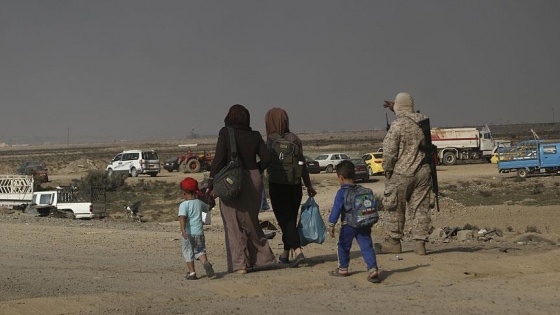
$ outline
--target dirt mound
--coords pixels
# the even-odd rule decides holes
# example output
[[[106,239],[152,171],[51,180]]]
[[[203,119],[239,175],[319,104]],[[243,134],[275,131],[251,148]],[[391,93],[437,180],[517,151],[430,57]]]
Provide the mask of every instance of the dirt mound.
[[[106,167],[103,165],[99,165],[99,163],[97,163],[90,159],[80,159],[71,162],[61,168],[56,170],[56,172],[61,173],[80,173],[89,171],[94,170],[102,170]]]

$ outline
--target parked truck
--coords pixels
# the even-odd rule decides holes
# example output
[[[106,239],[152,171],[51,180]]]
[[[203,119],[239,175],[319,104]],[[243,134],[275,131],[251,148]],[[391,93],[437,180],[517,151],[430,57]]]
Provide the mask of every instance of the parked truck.
[[[464,161],[469,160],[473,161],[476,160],[489,162],[496,143],[491,134],[489,127],[485,126],[480,130],[473,128],[432,128],[431,133],[432,143],[437,146],[437,153],[440,163],[447,165],[451,165],[456,164],[458,160]]]
[[[530,141],[522,141],[507,151],[499,152],[499,158],[502,154],[505,158],[502,159],[498,158],[498,169],[500,173],[516,171],[518,177],[524,178],[530,175],[539,174],[558,174],[560,171],[560,142],[547,142],[540,140],[532,140]]]
[[[30,204],[33,198],[34,188],[34,177],[31,175],[0,175],[0,206],[7,206],[12,208],[17,207],[24,207],[28,204]]]
[[[71,186],[58,187],[56,190],[34,192],[32,202],[25,210],[28,213],[35,213],[41,215],[47,215],[60,216],[75,219],[83,219],[102,218],[106,216],[106,192],[104,187],[89,187],[88,191],[80,191]]]
[[[104,187],[90,187],[84,191],[80,191],[75,188],[70,186],[58,187],[54,190],[44,191],[34,191],[34,179],[32,175],[0,175],[0,205],[9,207],[15,209],[23,210],[25,213],[43,215],[53,215],[71,218],[82,219],[101,218],[106,216],[106,192]]]

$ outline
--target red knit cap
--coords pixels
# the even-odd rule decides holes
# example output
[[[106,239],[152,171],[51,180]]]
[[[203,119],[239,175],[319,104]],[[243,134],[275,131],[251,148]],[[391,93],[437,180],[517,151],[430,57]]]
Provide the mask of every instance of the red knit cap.
[[[189,191],[198,192],[199,190],[198,185],[198,181],[193,178],[189,177],[186,177],[185,179],[181,181],[180,186],[181,190],[185,191]]]

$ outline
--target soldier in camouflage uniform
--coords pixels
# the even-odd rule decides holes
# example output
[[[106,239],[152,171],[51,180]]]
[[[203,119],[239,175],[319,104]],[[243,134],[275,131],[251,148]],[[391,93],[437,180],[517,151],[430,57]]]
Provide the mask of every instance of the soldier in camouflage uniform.
[[[430,193],[432,186],[431,171],[426,159],[425,153],[420,150],[420,145],[425,144],[424,135],[417,123],[426,118],[423,114],[414,111],[414,104],[412,96],[407,93],[399,93],[396,97],[394,102],[386,101],[384,106],[393,110],[397,116],[391,125],[383,141],[383,164],[386,180],[383,200],[384,212],[384,227],[389,237],[386,242],[382,243],[379,249],[385,253],[401,253],[402,249],[401,244],[406,216],[411,220],[413,237],[415,241],[415,254],[426,255],[425,243],[432,230],[430,214]]]

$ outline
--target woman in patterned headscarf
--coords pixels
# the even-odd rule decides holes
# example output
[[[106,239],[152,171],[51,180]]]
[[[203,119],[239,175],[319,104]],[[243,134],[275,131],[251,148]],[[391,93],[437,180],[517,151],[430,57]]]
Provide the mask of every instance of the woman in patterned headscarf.
[[[224,225],[228,272],[245,274],[249,268],[274,262],[275,258],[271,250],[266,237],[259,224],[258,217],[260,209],[263,185],[262,180],[262,173],[272,160],[260,133],[251,129],[249,112],[244,106],[237,104],[232,106],[224,120],[225,126],[232,127],[236,141],[238,155],[243,171],[243,179],[241,193],[235,200],[220,200],[220,209]],[[231,153],[229,132],[226,127],[222,127],[219,132],[219,136],[216,146],[215,157],[211,165],[210,178],[208,186],[211,194],[213,183],[213,178],[230,160]]]

